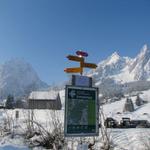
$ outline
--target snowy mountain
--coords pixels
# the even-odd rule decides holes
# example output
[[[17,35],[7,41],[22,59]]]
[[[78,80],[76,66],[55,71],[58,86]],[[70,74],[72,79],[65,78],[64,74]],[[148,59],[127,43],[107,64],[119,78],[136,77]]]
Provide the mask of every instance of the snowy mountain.
[[[146,80],[150,80],[150,47],[149,49],[147,45],[144,45],[140,52],[135,58],[124,57],[118,56],[120,55],[116,52],[114,53],[105,60],[101,61],[103,62],[98,63],[98,67],[94,70],[89,72],[88,75],[93,77],[95,79],[96,85],[98,85],[105,79],[110,78],[116,82],[119,83],[124,83],[136,81]]]
[[[131,74],[134,74],[134,80],[146,80],[150,79],[149,74],[150,76],[150,50],[147,45],[144,45],[142,49],[141,50],[141,51],[133,61],[132,65],[130,66],[129,70]]]
[[[15,96],[21,96],[26,94],[33,90],[35,90],[43,88],[47,88],[48,86],[48,85],[40,80],[37,74],[30,64],[26,63],[24,60],[18,59],[13,59],[7,62],[6,62],[0,66],[0,99],[6,98],[9,94],[11,94]]]

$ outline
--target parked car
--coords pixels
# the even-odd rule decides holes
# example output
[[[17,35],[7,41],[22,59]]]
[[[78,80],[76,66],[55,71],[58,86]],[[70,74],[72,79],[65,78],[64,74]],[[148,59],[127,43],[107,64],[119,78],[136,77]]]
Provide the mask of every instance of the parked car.
[[[105,127],[110,128],[117,128],[118,124],[118,122],[114,119],[110,117],[106,118],[106,119],[104,123]]]
[[[137,128],[150,128],[150,123],[146,120],[131,120],[131,124]]]
[[[122,120],[120,122],[119,127],[122,128],[131,128],[131,123],[130,118],[122,118]]]

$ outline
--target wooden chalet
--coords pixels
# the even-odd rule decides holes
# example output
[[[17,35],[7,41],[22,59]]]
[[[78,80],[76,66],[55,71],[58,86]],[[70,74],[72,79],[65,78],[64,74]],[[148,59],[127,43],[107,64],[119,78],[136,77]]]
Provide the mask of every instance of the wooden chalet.
[[[62,106],[60,96],[58,92],[52,90],[50,91],[35,91],[31,92],[28,98],[28,108],[31,109],[48,109],[57,110],[61,110]]]

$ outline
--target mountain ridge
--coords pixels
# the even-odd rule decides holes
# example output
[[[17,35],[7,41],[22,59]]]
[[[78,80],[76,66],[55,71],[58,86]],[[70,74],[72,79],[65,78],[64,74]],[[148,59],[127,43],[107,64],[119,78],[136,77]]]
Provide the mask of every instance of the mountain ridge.
[[[123,83],[144,80],[150,80],[150,49],[146,43],[141,49],[138,55],[134,58],[126,57],[122,57],[116,52],[115,52],[110,56],[108,56],[105,60],[101,61],[98,63],[98,67],[94,70],[91,71],[87,73],[87,75],[93,77],[95,80],[97,85],[99,85],[103,79],[111,78],[113,80],[119,83]]]

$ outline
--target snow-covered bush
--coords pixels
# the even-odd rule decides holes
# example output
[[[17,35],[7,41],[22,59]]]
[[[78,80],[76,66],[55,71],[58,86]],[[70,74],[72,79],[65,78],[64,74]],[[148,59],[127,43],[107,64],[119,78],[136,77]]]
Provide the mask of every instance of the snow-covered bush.
[[[64,148],[66,145],[66,143],[63,132],[63,124],[58,117],[58,116],[54,111],[50,111],[51,121],[50,120],[48,125],[47,123],[47,127],[45,124],[41,124],[35,117],[33,113],[32,119],[28,119],[26,135],[26,138],[28,138],[31,147],[38,146],[42,146],[46,148],[59,150]]]
[[[8,110],[6,109],[4,110],[3,111],[3,119],[1,121],[1,130],[0,128],[1,135],[10,135],[11,138],[14,138],[16,126],[15,125],[16,121],[13,114],[14,114],[12,110]]]

